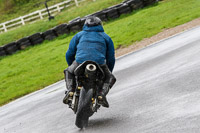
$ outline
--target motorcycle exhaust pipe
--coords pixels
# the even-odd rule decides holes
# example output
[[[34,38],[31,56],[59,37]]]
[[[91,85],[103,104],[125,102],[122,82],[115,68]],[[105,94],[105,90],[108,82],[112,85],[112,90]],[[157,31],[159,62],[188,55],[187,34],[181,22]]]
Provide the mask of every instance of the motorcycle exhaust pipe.
[[[86,67],[87,70],[92,72],[96,71],[96,66],[93,64],[88,64]]]
[[[93,78],[94,77],[96,73],[96,69],[97,69],[95,65],[93,64],[89,64],[86,66],[85,73],[86,77],[89,77]]]

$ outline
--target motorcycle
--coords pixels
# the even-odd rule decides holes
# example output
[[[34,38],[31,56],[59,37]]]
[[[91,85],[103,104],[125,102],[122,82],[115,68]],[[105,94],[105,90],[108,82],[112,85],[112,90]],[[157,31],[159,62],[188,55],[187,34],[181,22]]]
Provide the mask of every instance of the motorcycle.
[[[86,61],[80,65],[76,68],[74,72],[76,80],[76,87],[75,92],[71,95],[73,95],[71,100],[69,103],[69,107],[73,110],[76,115],[76,119],[75,123],[77,127],[82,129],[88,125],[89,117],[90,117],[99,109],[101,105],[99,103],[98,98],[101,88],[103,84],[103,81],[105,77],[105,75],[103,71],[100,66],[96,63],[92,61]]]

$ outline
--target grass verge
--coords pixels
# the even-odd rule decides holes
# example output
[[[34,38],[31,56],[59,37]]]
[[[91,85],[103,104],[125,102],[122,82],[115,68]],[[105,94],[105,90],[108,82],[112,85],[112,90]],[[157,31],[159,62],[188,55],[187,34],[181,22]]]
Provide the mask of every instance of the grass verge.
[[[41,45],[34,46],[10,56],[7,56],[0,59],[0,106],[10,101],[51,84],[62,79],[63,79],[63,71],[67,66],[65,59],[65,53],[68,47],[70,41],[74,34],[72,34],[67,36],[65,35],[58,38],[50,42],[46,41]],[[167,0],[141,10],[122,16],[118,19],[105,23],[104,28],[107,34],[111,36],[114,42],[116,48],[120,46],[126,46],[132,44],[133,42],[142,40],[144,38],[150,37],[158,33],[164,29],[169,28],[185,23],[194,19],[200,17],[200,1],[192,0]]]

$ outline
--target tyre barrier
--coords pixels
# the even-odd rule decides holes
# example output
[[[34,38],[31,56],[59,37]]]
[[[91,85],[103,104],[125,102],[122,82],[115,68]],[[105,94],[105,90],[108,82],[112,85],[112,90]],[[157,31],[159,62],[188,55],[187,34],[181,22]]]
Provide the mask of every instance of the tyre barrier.
[[[10,55],[16,52],[18,49],[16,42],[12,42],[8,44],[3,46],[4,50],[5,50],[6,54]]]
[[[30,41],[32,45],[34,45],[42,43],[44,40],[41,35],[41,33],[36,33],[28,37],[28,38]]]
[[[115,9],[123,5],[125,3],[121,3],[116,5],[115,5],[108,8],[109,9]]]
[[[52,40],[58,36],[65,34],[69,34],[71,32],[76,32],[82,30],[82,28],[87,17],[90,16],[94,16],[98,17],[103,21],[107,21],[110,19],[115,19],[119,17],[121,16],[119,15],[130,13],[134,10],[153,4],[158,1],[162,1],[160,0],[126,0],[121,3],[110,7],[106,9],[88,15],[82,18],[79,17],[69,21],[69,24],[65,23],[57,26],[42,33],[36,33],[28,37],[23,38],[15,42],[10,43],[0,47],[0,56],[2,56],[9,55],[14,53],[18,50],[22,50],[28,47],[29,46],[39,44],[43,42],[45,40]]]
[[[79,31],[83,29],[82,28],[84,25],[85,21],[87,17],[86,16],[82,18],[78,17],[75,19],[69,22],[70,23],[78,23],[78,27]]]
[[[20,50],[22,50],[27,48],[27,47],[32,45],[29,39],[27,38],[29,37],[26,37],[21,39],[17,41],[16,40],[17,46]]]
[[[118,12],[116,8],[113,8],[109,9],[105,11],[103,12],[105,12],[108,19],[115,19],[120,17],[120,14],[119,16]]]
[[[66,23],[59,25],[51,29],[55,32],[53,33],[56,33],[57,37],[58,36],[65,34],[69,34],[70,32],[67,24]]]
[[[6,54],[6,53],[3,47],[0,47],[0,56],[5,56]]]
[[[83,27],[86,20],[86,17],[80,19],[81,23],[81,30],[82,28]]]
[[[51,29],[46,31],[42,33],[41,34],[42,38],[45,40],[52,40],[57,37],[56,33]]]
[[[127,0],[123,2],[126,3],[131,9],[132,10],[136,10],[144,7],[143,1],[139,0]]]
[[[123,14],[131,13],[132,11],[131,7],[127,4],[125,2],[124,4],[118,7],[117,6],[117,10],[120,15]]]
[[[103,11],[99,11],[91,15],[94,16],[95,16],[99,18],[103,21],[108,21],[108,19],[105,12]]]
[[[70,31],[71,32],[76,32],[81,30],[82,28],[82,23],[80,17],[74,19],[70,21],[69,22],[68,26]]]
[[[145,7],[146,6],[156,3],[154,2],[157,2],[157,0],[156,0],[142,0],[142,1]]]

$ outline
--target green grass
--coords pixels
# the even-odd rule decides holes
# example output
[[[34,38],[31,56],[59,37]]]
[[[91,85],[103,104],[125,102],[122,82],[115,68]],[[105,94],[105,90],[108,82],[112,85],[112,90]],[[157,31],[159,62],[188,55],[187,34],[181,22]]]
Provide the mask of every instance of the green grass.
[[[32,24],[28,24],[19,28],[17,28],[13,30],[11,30],[2,34],[0,34],[0,46],[4,45],[11,42],[15,41],[22,38],[33,34],[39,32],[43,32],[60,24],[65,23],[69,23],[67,22],[79,16],[82,17],[100,10],[104,9],[108,7],[119,3],[123,1],[124,0],[97,0],[94,2],[91,1],[93,0],[87,0],[78,5],[80,6],[78,7],[72,7],[62,12],[56,16],[55,15],[55,20],[50,21],[49,22],[47,18],[43,20],[37,21],[37,22]]]
[[[18,0],[18,2],[16,3],[12,1],[14,0],[1,0],[0,3],[0,17],[1,15],[0,23],[1,23],[20,17],[18,16],[23,16],[25,15],[41,9],[43,9],[45,8],[44,1],[46,0],[29,0],[29,2],[22,2],[22,0]],[[64,0],[52,0],[47,2],[48,6],[54,5],[60,2],[66,1]]]
[[[154,6],[150,6],[144,9],[134,12],[130,15],[129,14],[123,16],[119,19],[109,22],[105,27],[105,31],[111,36],[115,43],[116,48],[122,45],[122,46],[126,46],[131,44],[134,42],[139,41],[145,38],[148,38],[160,32],[164,29],[167,29],[190,21],[196,18],[200,17],[200,1],[194,0],[186,1],[188,0],[166,0],[168,1],[161,2],[157,5],[156,3]]]
[[[65,53],[68,48],[69,43],[74,34],[62,36],[52,41],[47,41],[40,45],[34,46],[10,56],[7,56],[0,59],[0,106],[12,100],[42,88],[55,82],[63,79],[63,71],[67,66],[65,59]],[[185,23],[194,19],[200,17],[200,1],[194,0],[190,0],[188,3],[188,0],[167,0],[141,10],[122,16],[118,19],[110,21],[104,24],[104,28],[107,34],[111,36],[117,49],[120,45],[124,46],[131,45],[134,41],[139,41],[145,38],[150,37],[158,33],[164,29],[169,28]]]
[[[66,38],[66,39],[58,39],[51,42],[46,41],[41,45],[34,46],[24,51],[21,51],[14,55],[9,56],[2,59],[1,58],[0,65],[1,66],[0,73],[0,104],[2,104],[31,92],[36,91],[34,90],[40,89],[63,78],[63,70],[68,66],[65,62],[65,52],[67,49],[66,43],[69,42],[72,37],[73,36],[68,36],[67,39],[66,36],[61,36]]]

